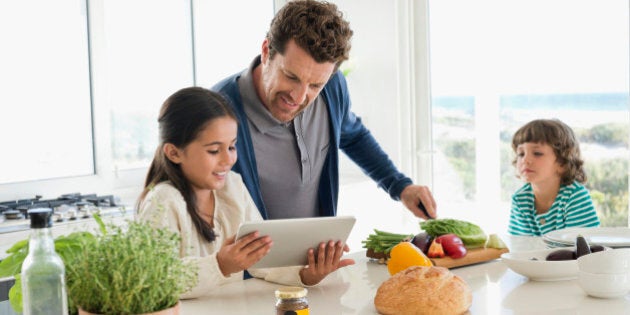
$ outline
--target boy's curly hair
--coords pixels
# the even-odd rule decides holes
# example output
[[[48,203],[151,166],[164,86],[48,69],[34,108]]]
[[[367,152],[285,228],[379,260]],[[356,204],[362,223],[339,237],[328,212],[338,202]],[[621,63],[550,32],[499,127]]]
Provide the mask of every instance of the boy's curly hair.
[[[268,40],[270,49],[270,59],[274,57],[276,52],[284,54],[286,45],[292,38],[297,45],[308,52],[317,63],[333,62],[337,71],[342,62],[348,59],[351,46],[350,40],[353,34],[348,22],[343,19],[343,14],[337,8],[335,4],[311,0],[297,0],[288,3],[280,9],[271,22],[270,28],[266,36]]]
[[[578,141],[570,127],[558,119],[538,119],[530,122],[520,128],[514,135],[512,141],[512,148],[515,153],[518,146],[524,143],[535,143],[548,144],[553,148],[558,164],[564,168],[564,172],[561,176],[561,185],[567,185],[575,181],[582,183],[586,182],[587,177],[583,168],[584,161],[582,160]],[[518,158],[516,156],[511,163],[515,166]]]

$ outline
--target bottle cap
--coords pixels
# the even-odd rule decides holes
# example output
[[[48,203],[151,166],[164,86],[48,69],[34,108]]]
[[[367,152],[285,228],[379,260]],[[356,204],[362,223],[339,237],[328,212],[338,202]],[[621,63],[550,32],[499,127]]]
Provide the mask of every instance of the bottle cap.
[[[307,294],[307,289],[302,287],[283,287],[276,290],[275,293],[276,298],[286,299],[299,298],[305,297]]]
[[[52,226],[52,209],[48,208],[37,208],[28,210],[28,214],[31,221],[30,228],[48,228]]]

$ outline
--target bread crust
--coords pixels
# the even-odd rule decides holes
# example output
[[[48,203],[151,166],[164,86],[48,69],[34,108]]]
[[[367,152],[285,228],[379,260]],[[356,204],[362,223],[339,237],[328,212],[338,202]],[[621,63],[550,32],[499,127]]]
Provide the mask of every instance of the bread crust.
[[[471,290],[465,281],[445,268],[439,267],[412,266],[396,274],[381,284],[378,289],[374,301],[375,307],[380,314],[387,315],[426,315],[456,315],[466,313],[472,303],[472,294]]]

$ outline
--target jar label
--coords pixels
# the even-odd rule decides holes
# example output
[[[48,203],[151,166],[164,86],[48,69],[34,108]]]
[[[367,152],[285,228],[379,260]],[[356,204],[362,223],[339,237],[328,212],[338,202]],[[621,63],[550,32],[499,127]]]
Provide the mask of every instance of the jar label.
[[[292,310],[284,311],[278,315],[309,315],[309,310],[307,307],[306,309],[298,310]]]

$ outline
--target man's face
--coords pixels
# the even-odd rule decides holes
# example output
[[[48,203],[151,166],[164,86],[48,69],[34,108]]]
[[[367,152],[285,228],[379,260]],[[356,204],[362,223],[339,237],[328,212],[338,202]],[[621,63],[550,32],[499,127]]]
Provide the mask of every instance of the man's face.
[[[320,92],[332,74],[335,68],[335,64],[331,62],[317,63],[306,51],[301,48],[292,40],[288,42],[284,55],[277,52],[272,60],[269,55],[269,42],[264,40],[261,57],[260,76],[254,76],[257,93],[262,102],[273,117],[283,122],[288,122],[309,106]]]

